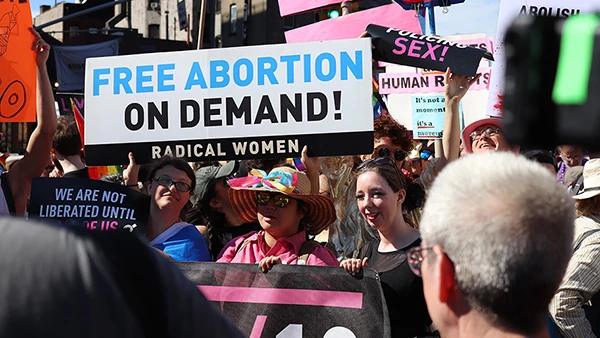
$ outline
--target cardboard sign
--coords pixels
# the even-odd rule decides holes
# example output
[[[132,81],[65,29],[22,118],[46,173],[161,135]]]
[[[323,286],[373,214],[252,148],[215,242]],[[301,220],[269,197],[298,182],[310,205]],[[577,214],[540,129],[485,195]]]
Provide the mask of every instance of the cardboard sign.
[[[36,55],[32,48],[35,39],[29,29],[32,25],[32,18],[29,1],[25,0],[18,1],[0,1],[0,122],[36,122]]]
[[[443,135],[443,131],[445,120],[445,96],[428,96],[412,95],[413,139],[441,139]],[[462,117],[462,101],[459,107],[460,113]]]
[[[381,287],[376,272],[365,268],[355,278],[339,267],[321,267],[290,265],[276,265],[266,274],[261,272],[255,264],[213,263],[176,263],[190,280],[196,284],[206,297],[216,305],[230,318],[247,337],[256,338],[291,338],[300,337],[323,338],[353,338],[390,337],[390,325]]]
[[[498,23],[496,32],[495,55],[496,61],[492,68],[492,76],[490,85],[489,98],[487,104],[487,115],[492,116],[502,116],[504,89],[504,83],[506,68],[506,62],[504,46],[503,42],[508,28],[515,18],[520,15],[541,16],[548,16],[565,18],[571,16],[594,11],[600,9],[600,2],[587,0],[574,0],[566,2],[561,0],[501,0],[500,5]]]
[[[368,25],[373,23],[388,27],[392,27],[406,31],[420,33],[421,31],[418,20],[415,16],[413,11],[405,11],[398,5],[394,3],[348,14],[338,18],[325,20],[319,22],[294,29],[285,32],[286,40],[289,43],[298,42],[319,41],[356,38],[363,33]],[[300,3],[304,1],[296,1]]]
[[[86,179],[54,178],[35,178],[33,181],[28,212],[30,217],[44,219],[51,219],[62,225],[78,227],[84,227],[91,231],[121,231],[145,233],[148,220],[150,202],[147,196],[139,192],[123,186],[111,183]]]
[[[273,45],[137,55],[88,59],[86,69],[85,110],[86,114],[85,143],[87,165],[121,164],[128,161],[127,154],[132,150],[138,163],[144,163],[168,154],[194,161],[243,159],[273,157],[298,157],[306,144],[311,156],[333,156],[371,153],[373,145],[373,130],[371,92],[371,47],[368,38],[325,42]]]
[[[440,37],[422,35],[410,32],[371,24],[367,27],[367,31],[371,37],[374,49],[373,56],[375,60],[398,64],[434,70],[443,71],[450,67],[453,73],[468,76],[475,76],[480,62],[483,57],[494,60],[491,53],[481,49],[472,47],[444,39]]]
[[[382,73],[379,77],[379,94],[395,94],[418,93],[423,93],[444,92],[444,74],[440,74],[424,73],[420,71],[413,73]],[[487,90],[489,85],[491,68],[479,68],[477,73],[482,73],[481,78],[471,86],[470,91]]]

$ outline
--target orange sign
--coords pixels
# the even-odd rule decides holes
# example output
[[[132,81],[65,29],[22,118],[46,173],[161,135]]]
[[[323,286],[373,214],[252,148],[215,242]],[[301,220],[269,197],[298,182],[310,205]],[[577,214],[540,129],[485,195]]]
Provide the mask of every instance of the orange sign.
[[[0,0],[0,122],[34,122],[36,118],[36,58],[35,53],[32,49],[34,38],[29,29],[32,25],[32,19],[29,0]]]

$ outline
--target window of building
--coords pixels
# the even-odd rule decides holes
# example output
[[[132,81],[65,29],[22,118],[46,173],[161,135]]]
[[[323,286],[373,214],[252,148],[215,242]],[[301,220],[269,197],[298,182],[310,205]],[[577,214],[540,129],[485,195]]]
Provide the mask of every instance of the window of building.
[[[156,24],[150,24],[148,27],[148,38],[160,39],[160,25]]]
[[[160,1],[158,0],[148,0],[148,10],[159,11],[160,11]]]
[[[231,4],[230,7],[230,34],[236,34],[237,32],[237,11],[236,4]]]
[[[221,13],[221,0],[216,0],[215,5],[215,13]]]

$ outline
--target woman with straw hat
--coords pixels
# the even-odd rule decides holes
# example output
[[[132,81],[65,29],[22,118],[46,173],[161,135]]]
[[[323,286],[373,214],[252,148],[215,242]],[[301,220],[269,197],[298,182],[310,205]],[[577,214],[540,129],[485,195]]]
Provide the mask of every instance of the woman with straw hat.
[[[247,234],[230,241],[221,252],[216,262],[223,262],[259,264],[262,270],[266,272],[276,263],[330,266],[338,266],[339,262],[331,251],[315,242],[308,240],[307,234],[317,235],[337,218],[331,198],[316,194],[310,194],[311,184],[306,174],[289,167],[279,167],[274,169],[267,175],[264,171],[252,170],[251,176],[229,180],[228,183],[231,188],[229,194],[231,204],[242,221],[249,223],[258,222],[263,230]]]

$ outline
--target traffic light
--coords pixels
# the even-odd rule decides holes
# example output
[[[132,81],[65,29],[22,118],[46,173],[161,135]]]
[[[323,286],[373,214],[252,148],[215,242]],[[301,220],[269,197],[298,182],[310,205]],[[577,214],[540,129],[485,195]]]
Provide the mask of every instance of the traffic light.
[[[333,19],[341,17],[342,13],[341,4],[338,4],[324,7],[315,12],[315,21],[319,21],[329,19]],[[351,12],[359,11],[359,4],[356,0],[351,2]]]

